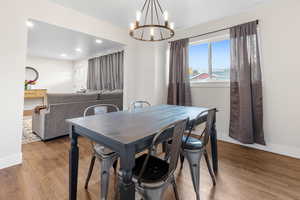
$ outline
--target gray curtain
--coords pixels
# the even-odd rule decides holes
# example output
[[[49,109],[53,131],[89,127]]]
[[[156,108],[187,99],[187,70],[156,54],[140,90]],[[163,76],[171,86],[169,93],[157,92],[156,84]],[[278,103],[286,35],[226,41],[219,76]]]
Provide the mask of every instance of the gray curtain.
[[[262,87],[261,72],[257,28],[257,21],[236,26],[230,29],[231,53],[230,96],[230,128],[229,132],[231,137],[243,143],[248,144],[258,143],[259,144],[265,145],[263,126],[263,106]]]
[[[88,64],[88,72],[87,85],[87,89],[96,90],[108,90],[123,89],[123,75],[124,55],[124,51],[123,51],[111,54],[89,59]]]
[[[189,50],[189,39],[184,39],[172,42],[171,41],[170,52],[169,80],[168,91],[168,98],[167,100],[168,104],[175,105],[189,106],[192,105],[191,98],[191,93],[189,75],[188,48]]]

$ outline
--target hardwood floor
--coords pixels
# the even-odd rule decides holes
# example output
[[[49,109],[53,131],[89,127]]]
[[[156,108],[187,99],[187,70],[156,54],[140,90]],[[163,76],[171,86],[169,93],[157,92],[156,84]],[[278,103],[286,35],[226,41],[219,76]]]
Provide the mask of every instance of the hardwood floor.
[[[300,200],[300,160],[290,158],[223,142],[219,142],[220,167],[216,187],[213,187],[204,160],[201,163],[201,190],[200,192],[202,200]],[[62,138],[45,143],[39,142],[23,145],[23,155],[24,161],[22,165],[0,170],[0,200],[64,200],[68,199],[68,162],[69,138]],[[88,191],[84,190],[84,184],[90,160],[89,147],[89,143],[85,138],[80,138],[79,143],[80,153],[78,195],[78,200],[98,200],[100,192],[99,186],[98,163],[96,163]],[[180,198],[184,200],[193,200],[195,197],[187,163],[186,161],[182,173],[176,172],[177,182]],[[112,174],[111,179],[109,199],[114,199],[114,195],[116,190],[116,177]],[[174,199],[174,195],[170,187],[165,194],[165,199],[169,200]]]

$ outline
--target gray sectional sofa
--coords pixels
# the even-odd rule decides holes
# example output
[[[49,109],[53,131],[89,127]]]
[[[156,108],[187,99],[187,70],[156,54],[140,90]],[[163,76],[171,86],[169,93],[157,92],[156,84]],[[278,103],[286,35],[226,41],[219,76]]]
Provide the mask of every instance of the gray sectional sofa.
[[[47,94],[47,101],[46,108],[38,110],[33,113],[32,122],[32,129],[34,133],[40,136],[42,140],[47,140],[70,134],[69,133],[69,126],[65,120],[72,118],[81,117],[85,109],[90,106],[98,104],[116,104],[122,111],[123,105],[123,91],[114,91],[112,92],[104,92],[82,93],[58,94]]]

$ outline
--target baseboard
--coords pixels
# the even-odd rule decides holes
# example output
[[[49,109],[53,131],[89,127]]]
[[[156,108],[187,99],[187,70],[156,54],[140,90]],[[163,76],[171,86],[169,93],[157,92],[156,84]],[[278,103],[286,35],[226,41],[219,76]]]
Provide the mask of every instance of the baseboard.
[[[20,154],[15,154],[8,156],[0,158],[0,169],[2,169],[16,165],[21,164],[22,162],[22,153],[18,153]]]
[[[218,141],[219,140],[231,143],[237,144],[248,147],[265,151],[271,152],[273,153],[282,155],[295,158],[300,159],[300,148],[298,147],[293,147],[284,145],[267,143],[267,145],[266,146],[255,144],[247,145],[249,144],[243,144],[235,140],[228,136],[224,136],[227,134],[217,134],[222,137],[218,137]]]

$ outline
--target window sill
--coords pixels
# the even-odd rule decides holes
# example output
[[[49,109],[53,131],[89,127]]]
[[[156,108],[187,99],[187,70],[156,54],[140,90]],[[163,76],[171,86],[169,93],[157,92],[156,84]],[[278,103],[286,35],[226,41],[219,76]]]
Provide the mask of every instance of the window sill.
[[[208,81],[204,82],[190,82],[191,88],[229,88],[230,86],[230,81]]]

